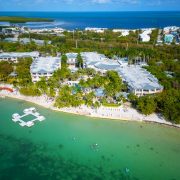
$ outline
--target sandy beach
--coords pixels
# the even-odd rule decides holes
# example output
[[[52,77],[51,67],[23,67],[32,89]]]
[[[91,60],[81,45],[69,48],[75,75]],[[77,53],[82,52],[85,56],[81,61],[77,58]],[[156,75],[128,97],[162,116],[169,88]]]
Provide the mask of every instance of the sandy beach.
[[[136,110],[132,108],[127,106],[111,107],[106,107],[102,106],[97,109],[94,109],[83,105],[79,107],[58,108],[54,107],[54,101],[50,98],[44,95],[43,96],[35,97],[21,95],[19,92],[15,91],[12,93],[8,91],[4,90],[0,90],[0,98],[7,97],[19,99],[37,104],[46,108],[57,111],[68,113],[73,113],[71,114],[90,116],[88,117],[102,118],[118,120],[136,121],[139,122],[151,122],[156,123],[163,124],[180,128],[180,125],[174,124],[165,120],[160,114],[153,114],[146,116],[140,113]],[[12,88],[12,86],[11,85],[7,86]]]

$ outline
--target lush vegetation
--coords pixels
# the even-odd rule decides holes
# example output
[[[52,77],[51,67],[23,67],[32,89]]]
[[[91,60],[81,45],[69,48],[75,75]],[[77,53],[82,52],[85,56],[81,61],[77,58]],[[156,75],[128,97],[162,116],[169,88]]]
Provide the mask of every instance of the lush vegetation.
[[[83,102],[83,101],[82,97],[83,99],[81,92],[73,93],[73,92],[72,88],[71,88],[67,86],[64,86],[60,89],[59,94],[56,100],[55,106],[56,106],[60,108],[67,107],[76,107],[80,106]]]
[[[32,85],[29,69],[31,62],[30,60],[21,60],[21,62],[16,65],[17,78],[9,77],[9,75],[12,70],[13,65],[5,62],[1,62],[0,67],[0,75],[1,81],[5,81],[16,84],[14,85],[21,87],[21,93],[28,95],[35,95],[46,94],[51,97],[57,97],[56,102],[56,107],[62,107],[79,106],[81,103],[91,107],[97,107],[101,104],[109,106],[117,106],[123,101],[123,97],[115,97],[121,91],[127,91],[127,87],[123,83],[115,71],[110,71],[103,75],[91,69],[83,69],[82,65],[83,63],[79,52],[86,51],[96,51],[104,54],[109,57],[119,56],[120,57],[129,57],[129,64],[137,63],[137,57],[140,59],[145,59],[149,66],[145,68],[157,77],[159,81],[164,87],[164,92],[159,94],[141,97],[137,97],[131,93],[129,96],[129,100],[137,110],[146,115],[150,114],[154,112],[160,113],[171,122],[180,123],[180,46],[174,45],[169,46],[165,45],[161,46],[155,46],[158,31],[154,30],[151,36],[151,41],[148,43],[143,43],[138,41],[138,32],[130,32],[130,35],[126,37],[122,37],[120,33],[114,33],[109,30],[104,33],[100,34],[92,32],[76,31],[74,33],[70,32],[64,32],[64,36],[43,35],[39,34],[30,34],[31,38],[47,40],[52,40],[52,45],[37,46],[35,43],[30,43],[26,45],[18,43],[14,43],[0,42],[0,48],[4,51],[33,51],[38,50],[43,54],[47,54],[55,56],[57,51],[65,54],[67,52],[78,52],[78,60],[76,66],[80,68],[77,72],[71,73],[67,66],[67,58],[64,54],[62,57],[62,68],[55,72],[52,78],[47,81],[43,79],[39,82]],[[80,78],[81,79],[79,84],[80,90],[77,88],[68,87],[62,83],[68,80],[76,80]],[[103,89],[104,97],[96,97],[95,93],[98,88]],[[29,37],[29,34],[22,34],[21,37]],[[85,89],[90,89],[90,92],[86,93]],[[168,76],[166,72],[170,72],[171,76]]]
[[[49,22],[53,21],[53,20],[45,18],[33,18],[21,17],[7,16],[0,16],[0,21],[3,22],[18,23],[34,22]]]
[[[40,90],[36,87],[34,86],[29,86],[27,87],[23,87],[19,89],[20,93],[27,96],[40,96],[41,94]]]
[[[10,62],[3,61],[1,62],[0,63],[0,81],[7,81],[9,74],[13,71],[13,67],[12,64],[8,63]]]

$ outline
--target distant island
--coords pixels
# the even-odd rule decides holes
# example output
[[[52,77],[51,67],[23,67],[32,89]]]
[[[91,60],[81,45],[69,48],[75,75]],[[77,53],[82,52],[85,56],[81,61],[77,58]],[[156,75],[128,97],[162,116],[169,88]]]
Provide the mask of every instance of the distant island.
[[[19,23],[34,22],[53,22],[53,21],[52,19],[44,18],[31,18],[16,16],[0,16],[0,21],[3,22],[15,23]]]

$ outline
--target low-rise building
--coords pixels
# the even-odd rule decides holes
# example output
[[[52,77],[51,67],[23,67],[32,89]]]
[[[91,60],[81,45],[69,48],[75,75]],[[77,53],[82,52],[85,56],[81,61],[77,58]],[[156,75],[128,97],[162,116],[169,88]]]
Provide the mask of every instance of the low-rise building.
[[[139,66],[133,65],[129,66],[125,66],[123,67],[118,69],[118,72],[119,74],[122,78],[123,82],[125,82],[128,86],[128,88],[130,92],[136,94],[134,95],[140,96],[149,94],[153,94],[158,93],[163,91],[163,86],[162,86],[158,83],[158,79],[156,78],[149,72],[145,69]]]
[[[180,28],[176,26],[168,26],[170,27],[165,27],[163,30],[164,34],[169,34],[171,32],[178,31]]]
[[[93,68],[96,66],[93,66],[97,63],[101,62],[105,60],[107,60],[106,56],[102,54],[100,54],[96,52],[83,52],[82,51],[81,56],[83,60],[84,66],[86,68]]]
[[[8,61],[12,62],[17,63],[19,58],[25,58],[30,57],[34,59],[38,58],[39,56],[39,52],[35,51],[33,52],[10,52],[0,53],[0,61]]]
[[[140,41],[145,42],[149,42],[150,40],[150,36],[152,32],[152,29],[142,29],[143,32],[140,34],[139,33],[139,37]]]
[[[112,31],[115,33],[121,33],[121,36],[128,36],[129,35],[129,31],[131,30],[123,29],[113,29]]]
[[[2,33],[5,35],[16,35],[20,34],[21,30],[20,32],[20,28],[14,27],[4,27],[6,28],[2,28]]]
[[[10,38],[5,38],[4,41],[7,42],[15,43],[18,42],[18,38],[16,37],[8,37]]]
[[[38,57],[40,58],[35,59],[31,65],[30,69],[32,80],[32,82],[36,82],[40,80],[41,80],[42,77],[45,77],[47,79],[51,77],[52,76],[54,72],[60,68],[61,68],[61,62],[60,57]]]
[[[47,44],[51,44],[51,41],[46,41],[37,39],[23,38],[19,38],[19,39],[16,37],[12,38],[5,38],[4,41],[7,42],[14,42],[12,43],[18,42],[22,44],[27,44],[33,42],[38,45],[41,46],[42,46],[46,43],[44,42],[47,42]]]
[[[84,31],[89,31],[97,33],[104,33],[106,29],[107,31],[107,28],[92,28],[88,27],[84,29],[86,30]]]
[[[78,53],[66,53],[67,58],[67,62],[69,69],[73,70],[74,69],[76,68],[77,58]]]
[[[38,34],[45,33],[55,33],[56,35],[59,34],[63,33],[65,30],[66,29],[59,28],[55,27],[57,28],[46,28],[36,29],[32,29],[28,30],[32,33],[36,33]]]
[[[104,60],[95,64],[94,66],[97,72],[98,71],[99,71],[104,74],[105,73],[108,71],[113,70],[115,70],[119,68],[120,67],[120,63],[119,65],[118,61],[109,59],[105,60]]]
[[[150,40],[150,36],[147,34],[142,33],[142,34],[139,35],[139,37],[140,41],[145,42],[149,42]]]

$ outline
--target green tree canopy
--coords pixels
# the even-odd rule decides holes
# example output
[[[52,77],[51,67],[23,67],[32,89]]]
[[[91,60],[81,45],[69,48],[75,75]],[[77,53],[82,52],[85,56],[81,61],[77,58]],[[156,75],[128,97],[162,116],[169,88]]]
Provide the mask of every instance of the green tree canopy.
[[[77,58],[77,67],[82,68],[83,68],[83,60],[80,53],[78,53]]]
[[[106,75],[106,78],[108,83],[106,84],[105,85],[105,92],[107,96],[111,96],[112,97],[116,95],[116,93],[120,92],[122,87],[122,81],[117,72],[115,71],[108,71]]]
[[[154,113],[157,107],[157,105],[154,99],[154,97],[148,96],[142,96],[144,97],[140,97],[137,102],[137,107],[139,111],[146,115],[150,115],[150,114]]]
[[[1,61],[0,64],[0,80],[6,80],[9,75],[13,70],[13,67],[11,63],[10,65],[10,63],[5,61]]]

